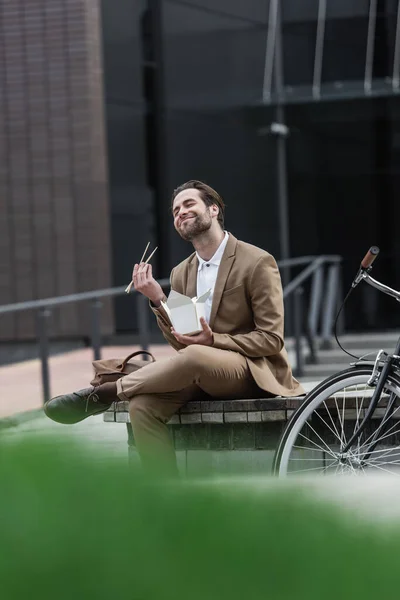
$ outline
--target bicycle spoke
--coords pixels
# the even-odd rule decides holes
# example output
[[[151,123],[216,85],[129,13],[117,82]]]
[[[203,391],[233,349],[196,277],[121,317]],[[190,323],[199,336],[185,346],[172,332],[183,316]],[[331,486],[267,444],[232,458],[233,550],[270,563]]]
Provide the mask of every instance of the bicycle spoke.
[[[400,460],[396,460],[398,461],[388,461],[380,462],[366,461],[365,465],[366,464],[369,465],[372,467],[386,465],[400,465]]]
[[[339,422],[341,425],[342,436],[341,439],[343,443],[344,441],[344,445],[347,443],[346,438],[344,434],[344,417],[341,421],[340,416],[339,408],[337,403],[337,399],[335,397],[335,403],[337,411]],[[343,407],[345,402],[345,397],[343,400]]]
[[[392,452],[392,449],[381,449],[383,450],[374,451],[378,453],[380,452],[382,453],[378,456],[374,456],[371,460],[371,462],[384,458],[390,454],[391,458],[392,457],[400,456],[400,452]],[[397,448],[393,448],[393,451],[399,449],[398,446]],[[370,461],[370,458],[368,458],[367,461]]]
[[[322,471],[326,470],[326,467],[314,467],[307,469],[303,469],[296,471],[295,471],[291,474],[306,473],[304,472],[319,471],[323,470]]]
[[[321,462],[322,459],[320,458],[291,458],[288,460],[293,461],[317,461]]]
[[[323,418],[319,413],[318,411],[315,411],[315,413],[327,427],[338,439],[340,442],[341,440],[337,432],[334,431],[330,426]]]
[[[361,402],[360,410],[358,410],[358,386],[356,386],[357,388],[356,406],[357,408],[357,418],[354,430],[353,431],[353,435],[355,432],[357,427],[358,430],[359,425],[359,421],[363,404],[365,397],[365,391],[367,390],[364,390],[364,395]],[[357,441],[358,452],[360,452],[360,446],[362,434],[358,436]]]
[[[338,461],[333,461],[332,463],[325,468],[325,472],[330,468],[332,468],[337,465]]]
[[[371,466],[373,467],[371,468],[375,468],[383,471],[392,475],[394,474],[398,476],[400,476],[400,472],[398,473],[394,473],[393,471],[389,471],[389,470],[383,468],[376,464],[375,464]]]
[[[374,454],[378,454],[383,452],[387,452],[391,451],[400,450],[400,446],[398,444],[397,446],[393,446],[392,448],[385,447],[380,449],[369,452],[369,454],[373,455]]]
[[[307,446],[305,446],[293,445],[293,448],[304,450],[309,450],[315,452],[321,452],[326,453],[326,450],[322,448],[319,447],[319,446],[315,448],[311,448]],[[311,439],[311,443],[313,443]],[[301,436],[304,437],[306,436]],[[300,433],[299,435],[301,435]]]
[[[329,454],[334,455],[330,448],[329,447],[324,441],[321,437],[314,429],[308,421],[307,425],[315,434],[326,448]],[[307,438],[303,433],[302,435],[300,431],[299,435],[300,435],[308,441],[315,444],[318,447],[322,449],[324,448],[320,446],[319,446],[309,438]]]
[[[394,416],[399,409],[400,411],[400,406],[399,406],[390,414],[392,415],[386,415],[383,420],[380,424],[380,426],[382,426],[388,422],[389,420],[393,418],[393,414]],[[369,437],[365,440],[364,445],[368,443],[373,437],[376,432],[377,431],[375,431],[371,433]],[[392,429],[395,425],[396,427],[396,422],[391,428]]]
[[[315,445],[315,450],[314,448],[311,450],[316,451],[320,451],[326,454],[326,453],[333,457],[335,456],[333,452],[329,449],[329,447],[324,448],[320,446],[315,442],[300,432],[299,431],[299,436],[300,436],[306,440],[308,442]]]
[[[314,391],[302,410],[286,430],[277,454],[275,466],[280,475],[301,473],[360,476],[365,477],[372,469],[389,474],[393,472],[400,475],[400,380],[399,376],[393,374],[389,376],[379,400],[379,410],[374,413],[376,418],[380,412],[379,418],[369,419],[366,428],[359,432],[374,393],[374,388],[368,385],[373,369],[366,364],[339,374]],[[354,442],[348,452],[341,454],[344,447],[354,435]]]
[[[331,412],[328,408],[325,401],[323,403],[327,412],[328,412],[330,418],[333,426],[335,430],[336,434],[339,440],[340,438],[340,436],[335,423],[332,417]]]
[[[394,427],[398,426],[399,424],[400,423],[396,423],[393,425],[386,431],[385,435],[384,435],[379,438],[374,442],[377,444],[388,437],[390,437],[395,434],[394,433],[390,433]],[[372,433],[367,440],[362,444],[361,449],[362,450],[371,439],[372,441],[373,435]]]
[[[371,458],[365,459],[367,461],[372,462],[385,458],[390,454],[391,457],[400,457],[400,452],[391,453],[393,452],[391,450],[384,449],[380,451],[376,451],[379,453],[380,452],[382,453]],[[397,447],[396,449],[393,450],[397,450]]]

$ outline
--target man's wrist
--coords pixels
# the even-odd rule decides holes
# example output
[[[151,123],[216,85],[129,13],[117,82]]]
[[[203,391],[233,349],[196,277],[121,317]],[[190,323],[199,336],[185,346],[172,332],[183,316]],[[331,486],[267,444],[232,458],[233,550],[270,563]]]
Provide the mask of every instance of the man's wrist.
[[[154,308],[158,308],[157,309],[161,307],[161,303],[165,297],[163,293],[163,295],[158,296],[155,298],[150,298],[149,297],[150,301],[154,307]]]

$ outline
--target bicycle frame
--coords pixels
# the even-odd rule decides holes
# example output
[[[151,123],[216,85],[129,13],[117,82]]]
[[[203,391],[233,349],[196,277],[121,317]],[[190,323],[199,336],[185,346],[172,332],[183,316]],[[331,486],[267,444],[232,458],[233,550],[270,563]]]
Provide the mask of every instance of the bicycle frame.
[[[400,338],[399,336],[394,353],[392,355],[388,355],[382,351],[379,352],[376,359],[373,375],[368,383],[372,386],[376,386],[369,405],[366,415],[345,446],[342,450],[343,454],[349,451],[351,447],[361,434],[372,416],[377,407],[383,390],[388,377],[394,366],[400,367]],[[365,269],[361,268],[353,283],[353,289],[359,282],[363,281],[382,292],[393,297],[400,302],[400,292],[385,285],[372,278],[369,273],[372,267]],[[369,445],[367,446],[366,459],[373,450],[377,439],[391,415],[393,411],[395,398],[391,398],[388,403],[384,416],[380,425],[374,434]],[[379,372],[383,354],[385,357],[381,371]]]

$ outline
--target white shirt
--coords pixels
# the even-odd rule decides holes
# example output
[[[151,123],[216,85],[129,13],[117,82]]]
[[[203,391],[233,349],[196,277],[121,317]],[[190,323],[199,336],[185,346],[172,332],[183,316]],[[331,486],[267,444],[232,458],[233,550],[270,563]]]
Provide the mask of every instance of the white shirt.
[[[210,289],[211,289],[211,293],[205,304],[205,314],[207,323],[209,323],[213,298],[214,290],[220,264],[229,236],[228,232],[225,231],[225,236],[212,258],[208,261],[204,261],[196,251],[196,254],[199,265],[198,264],[197,283],[197,297],[199,297]]]

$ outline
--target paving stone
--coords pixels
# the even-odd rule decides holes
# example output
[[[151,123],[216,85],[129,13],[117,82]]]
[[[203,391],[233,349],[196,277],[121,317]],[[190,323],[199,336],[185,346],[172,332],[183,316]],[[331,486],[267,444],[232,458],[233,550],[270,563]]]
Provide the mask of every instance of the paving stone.
[[[224,402],[219,400],[214,400],[216,401],[201,401],[201,413],[218,412],[222,412],[223,410],[223,406]]]
[[[175,426],[171,427],[172,436],[173,436],[174,445],[177,450],[183,450],[187,448],[188,438],[188,433],[189,427],[180,425],[182,426]]]
[[[248,421],[249,423],[256,422],[262,422],[261,411],[256,411],[254,412],[248,412]]]
[[[129,413],[117,413],[119,412],[115,413],[115,421],[118,423],[128,423],[130,422],[130,418]]]
[[[278,410],[274,411],[270,410],[272,411],[262,411],[261,414],[262,420],[263,422],[276,421],[286,421],[286,417],[285,410]]]
[[[173,426],[170,430],[172,434],[175,447],[177,450],[200,449],[207,449],[209,445],[209,439],[208,428],[202,424],[193,424],[188,427],[187,425]]]
[[[209,428],[202,425],[198,425],[197,424],[186,427],[187,433],[187,449],[207,449],[209,445]]]
[[[168,425],[177,425],[181,423],[180,415],[178,414],[176,414],[172,416],[168,422]]]
[[[210,449],[220,450],[225,449],[230,449],[232,445],[231,442],[231,434],[232,426],[225,424],[213,424],[209,426],[209,437],[208,435]]]
[[[295,397],[287,398],[286,401],[286,407],[289,409],[296,409],[304,402],[305,398],[305,396],[301,396],[303,397]]]
[[[180,421],[182,425],[189,424],[203,423],[202,422],[202,417],[201,413],[195,413],[191,414],[181,414],[180,417]]]
[[[288,408],[288,398],[272,398],[268,399],[261,399],[259,402],[259,410],[266,411],[283,410]]]
[[[253,399],[245,399],[243,400],[232,400],[223,402],[223,409],[225,413],[232,412],[243,412],[260,410],[260,405],[261,401]]]
[[[115,419],[114,412],[109,412],[107,411],[104,415],[104,421],[107,422],[115,422]]]
[[[213,413],[202,413],[201,415],[201,419],[203,423],[213,423],[211,424],[218,423],[223,423],[224,421],[224,414],[221,412],[217,412]]]
[[[181,408],[179,412],[182,414],[191,413],[196,413],[201,412],[202,408],[201,407],[201,402],[199,401],[190,401],[185,405]]]
[[[255,434],[255,447],[259,449],[271,449],[275,450],[279,439],[286,423],[278,421],[269,421],[271,422],[256,423],[254,424]]]
[[[240,423],[232,426],[232,432],[231,436],[232,440],[232,446],[234,450],[239,449],[255,449],[255,425],[247,423]]]
[[[247,412],[233,412],[229,413],[229,412],[224,414],[224,419],[225,423],[247,423],[248,418],[247,416]]]

